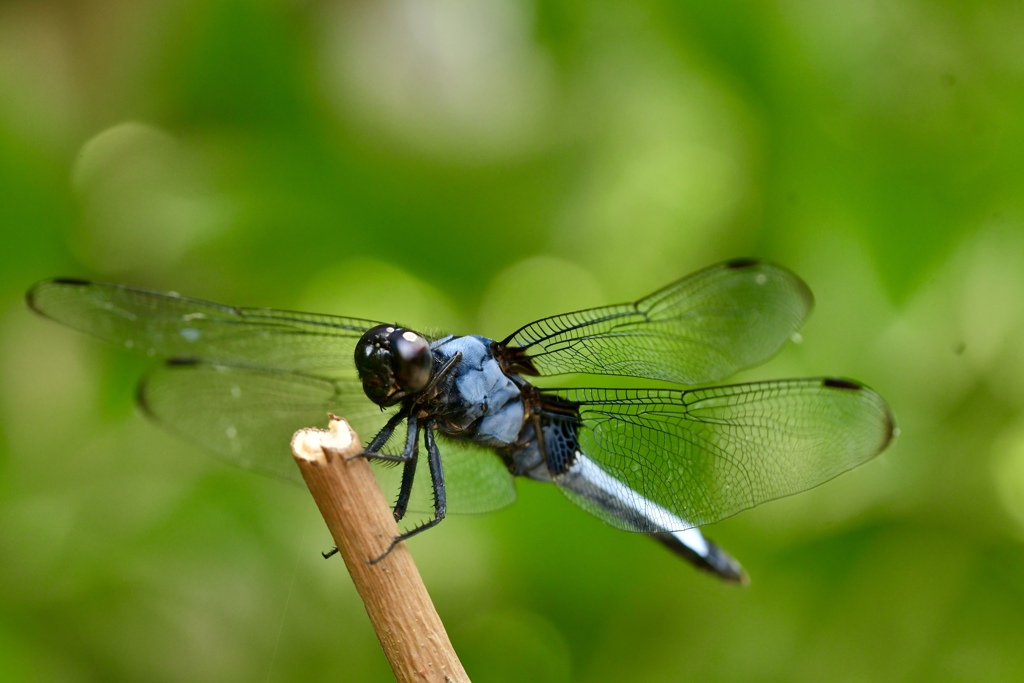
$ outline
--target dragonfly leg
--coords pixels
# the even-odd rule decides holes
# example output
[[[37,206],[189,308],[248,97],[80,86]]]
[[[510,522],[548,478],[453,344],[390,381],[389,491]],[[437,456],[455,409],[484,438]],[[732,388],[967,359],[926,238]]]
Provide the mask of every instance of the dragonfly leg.
[[[407,437],[402,453],[397,455],[386,454],[373,451],[370,447],[374,446],[378,442],[380,435],[371,443],[366,451],[353,457],[363,457],[369,459],[400,463],[404,464],[403,472],[398,497],[393,508],[393,514],[396,522],[401,520],[406,513],[413,485],[418,457],[418,437],[421,430],[416,415],[412,414],[407,419]],[[378,448],[383,446],[393,429],[380,442]]]
[[[405,447],[400,455],[383,454],[378,452],[390,438],[399,423],[406,418],[405,412],[401,411],[393,416],[362,452],[349,457],[348,459],[363,457],[362,458],[404,463],[404,468],[399,496],[393,509],[396,521],[400,521],[406,511],[412,487],[418,453],[418,436],[419,430],[415,416],[409,415],[408,420],[408,433]],[[321,553],[326,560],[337,553],[339,549],[335,547],[330,550]]]
[[[370,561],[370,564],[376,564],[389,554],[397,544],[435,526],[443,520],[446,514],[446,493],[443,470],[441,463],[440,452],[437,446],[433,430],[433,425],[428,424],[424,430],[424,440],[428,454],[428,463],[433,489],[435,517],[394,538],[386,550],[378,557]]]
[[[460,351],[454,354],[443,366],[436,370],[428,383],[421,393],[428,396],[432,394],[437,384],[456,368],[463,358],[463,353]]]
[[[348,459],[360,458],[373,459],[395,462],[404,462],[406,458],[403,457],[405,452],[401,455],[392,455],[380,453],[380,451],[391,437],[398,425],[408,417],[412,424],[413,418],[408,416],[406,410],[401,410],[389,419],[387,423],[370,442],[362,452],[352,455]]]
[[[418,434],[420,430],[414,417],[410,417],[406,444],[402,456],[408,455],[404,462],[399,494],[393,509],[393,514],[396,522],[401,521],[407,510],[414,481],[418,458]]]

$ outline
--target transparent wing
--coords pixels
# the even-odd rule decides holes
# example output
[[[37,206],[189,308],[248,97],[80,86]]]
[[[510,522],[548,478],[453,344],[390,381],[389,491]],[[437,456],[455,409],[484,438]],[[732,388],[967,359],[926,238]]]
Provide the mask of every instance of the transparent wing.
[[[302,483],[301,477],[288,448],[294,431],[306,427],[326,427],[329,411],[347,419],[366,444],[378,433],[393,412],[383,412],[366,398],[358,382],[325,378],[293,372],[192,361],[171,361],[150,371],[139,388],[139,401],[144,410],[162,425],[232,464],[261,473]],[[446,442],[441,452],[451,512],[483,512],[511,503],[515,496],[510,475],[495,454],[463,444]],[[430,511],[432,504],[425,453],[422,449],[411,511]],[[402,468],[375,465],[375,471],[387,496],[397,495]],[[396,436],[388,444],[401,443],[405,440]]]
[[[267,309],[239,308],[183,297],[176,294],[154,292],[117,285],[70,279],[58,279],[39,282],[27,294],[27,302],[32,309],[44,316],[124,348],[156,357],[184,357],[270,368],[352,377],[354,347],[361,334],[378,323],[361,319]]]
[[[590,389],[543,391],[580,404],[579,442],[581,450],[607,474],[637,494],[633,500],[642,510],[658,505],[686,521],[692,527],[715,522],[755,505],[812,488],[876,456],[891,442],[895,431],[894,419],[884,400],[870,389],[848,379],[795,379],[686,390],[612,390]],[[658,531],[658,528],[632,528],[590,500],[563,489],[574,502],[617,527],[638,531]]]
[[[794,274],[777,265],[750,260],[736,260],[712,266],[682,279],[634,303],[592,309],[545,318],[526,325],[504,340],[507,366],[523,374],[546,375],[578,373],[634,376],[691,385],[713,382],[772,357],[803,322],[814,304],[809,288]]]

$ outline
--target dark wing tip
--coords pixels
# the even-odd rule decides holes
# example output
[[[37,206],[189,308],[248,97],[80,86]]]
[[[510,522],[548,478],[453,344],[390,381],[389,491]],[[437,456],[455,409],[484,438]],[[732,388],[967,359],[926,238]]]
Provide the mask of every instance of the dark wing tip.
[[[843,378],[825,378],[822,382],[825,387],[855,391],[860,391],[865,389],[865,386],[855,381]]]
[[[857,392],[865,391],[871,393],[877,401],[883,413],[884,425],[883,436],[875,454],[883,452],[895,439],[899,434],[899,430],[892,412],[887,403],[867,386],[854,380],[843,378],[826,378],[821,381],[824,387]]]
[[[92,282],[81,278],[67,277],[57,277],[48,281],[56,284],[78,286],[83,286],[92,284]]]
[[[164,365],[171,366],[191,366],[198,365],[202,362],[199,359],[187,357],[173,357],[175,358],[170,358],[164,361]]]
[[[732,259],[725,262],[725,266],[730,269],[743,269],[759,265],[763,262],[755,258],[744,257],[741,257]]]

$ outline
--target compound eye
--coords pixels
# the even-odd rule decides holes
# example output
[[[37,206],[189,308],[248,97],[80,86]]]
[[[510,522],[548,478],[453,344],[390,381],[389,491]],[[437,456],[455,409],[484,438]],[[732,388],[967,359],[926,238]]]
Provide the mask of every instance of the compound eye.
[[[397,383],[392,370],[392,356],[390,346],[389,335],[396,330],[393,326],[381,325],[367,331],[356,345],[354,357],[355,365],[367,397],[375,403],[382,406],[388,405],[389,397],[398,390]]]
[[[407,393],[415,393],[425,388],[430,379],[433,365],[433,357],[429,344],[425,338],[411,330],[397,329],[389,337],[392,354],[392,362],[395,378],[399,386]]]

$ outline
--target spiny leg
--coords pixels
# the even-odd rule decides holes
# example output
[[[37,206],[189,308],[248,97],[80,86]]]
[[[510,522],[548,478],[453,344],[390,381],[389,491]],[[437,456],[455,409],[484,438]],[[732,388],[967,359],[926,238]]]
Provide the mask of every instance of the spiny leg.
[[[402,455],[411,452],[410,457],[404,461],[401,483],[399,493],[393,511],[395,522],[401,521],[407,510],[414,481],[418,458],[418,435],[419,429],[414,418],[410,416],[406,445]]]
[[[404,408],[390,418],[386,424],[371,441],[364,450],[352,456],[348,459],[363,457],[369,459],[375,459],[393,461],[403,461],[401,456],[393,456],[380,453],[380,451],[391,437],[398,425],[408,417],[411,421],[412,419]]]
[[[419,528],[408,533],[407,537],[438,524],[446,516],[446,490],[440,452],[437,446],[433,429],[433,425],[428,425],[423,438],[428,451],[428,462],[433,488],[435,518]]]
[[[424,441],[427,449],[429,469],[433,488],[434,506],[434,518],[394,538],[386,550],[378,557],[369,563],[374,565],[388,555],[397,544],[437,525],[446,516],[446,493],[443,470],[439,451],[437,447],[432,424],[428,424],[424,430]]]
[[[393,512],[396,517],[396,521],[400,520],[408,504],[409,491],[411,491],[418,449],[417,437],[418,433],[416,417],[408,415],[408,429],[406,444],[401,455],[393,455],[378,453],[390,438],[399,424],[407,418],[406,410],[402,410],[390,418],[387,423],[367,446],[365,450],[348,458],[362,458],[405,463],[403,474],[401,490]],[[338,552],[337,546],[326,552],[322,552],[322,556],[327,560]],[[408,473],[411,468],[412,474]],[[403,502],[403,493],[405,497]]]

